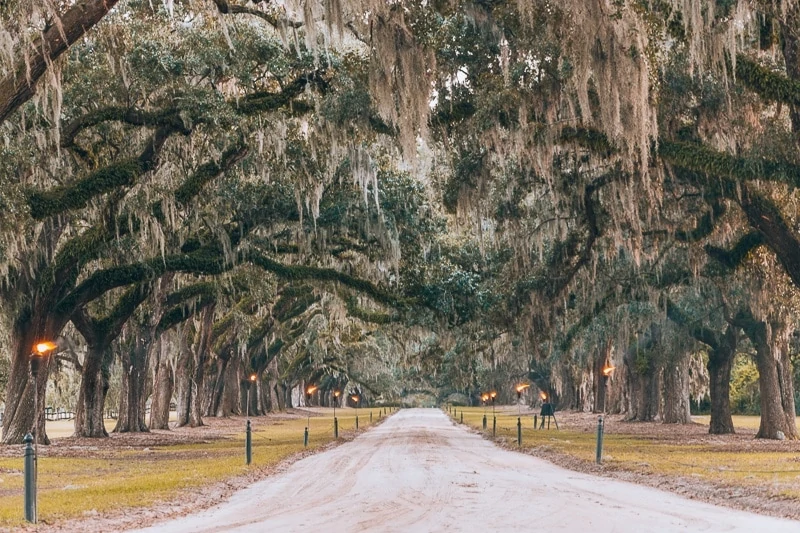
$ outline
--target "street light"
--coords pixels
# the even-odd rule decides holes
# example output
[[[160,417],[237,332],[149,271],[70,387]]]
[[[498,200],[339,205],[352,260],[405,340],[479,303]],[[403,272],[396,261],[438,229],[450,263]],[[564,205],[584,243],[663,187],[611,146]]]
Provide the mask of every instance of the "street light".
[[[252,461],[252,447],[251,424],[249,411],[250,403],[250,394],[252,386],[256,383],[257,376],[255,373],[250,375],[247,390],[247,402],[246,413],[247,417],[246,424],[246,464],[249,465]]]
[[[249,419],[250,395],[251,389],[254,384],[255,384],[257,379],[257,375],[254,373],[249,376],[249,380],[250,382],[248,385],[247,406],[247,416]]]
[[[484,414],[482,424],[483,430],[486,430],[487,426],[486,408],[487,402],[489,398],[489,395],[485,393],[484,392],[481,396],[481,400],[484,406]]]
[[[356,412],[356,418],[355,427],[357,431],[359,428],[358,407],[359,409],[360,396],[356,394],[357,395],[351,395],[351,398],[355,404]]]
[[[605,411],[606,390],[609,379],[615,369],[616,368],[606,362],[601,370],[602,376],[602,380],[598,387],[600,388],[597,392],[597,408],[599,412],[604,413]]]
[[[309,410],[312,394],[319,388],[310,384],[306,389],[307,411],[307,425],[305,429],[304,438],[304,446],[308,445],[309,436],[310,420],[310,408]]]
[[[495,405],[495,400],[497,395],[496,391],[491,391],[489,395],[492,401],[493,424],[493,437],[497,436],[496,435],[496,426]]]
[[[338,403],[338,399],[342,392],[338,390],[334,390],[334,435],[335,439],[338,439],[338,419],[336,416],[336,404]]]
[[[41,365],[58,346],[52,341],[41,341],[34,345],[30,358],[30,367],[33,395],[33,420],[31,431],[23,438],[26,445],[24,482],[25,486],[25,493],[24,504],[26,521],[33,523],[37,523],[37,492],[38,470],[39,411],[38,398],[38,375]],[[31,441],[33,444],[32,453],[29,452]]]
[[[521,393],[531,385],[522,383],[514,387],[517,393],[518,401],[518,424],[517,422],[518,430],[518,445],[521,446],[522,440],[522,434],[521,411]]]

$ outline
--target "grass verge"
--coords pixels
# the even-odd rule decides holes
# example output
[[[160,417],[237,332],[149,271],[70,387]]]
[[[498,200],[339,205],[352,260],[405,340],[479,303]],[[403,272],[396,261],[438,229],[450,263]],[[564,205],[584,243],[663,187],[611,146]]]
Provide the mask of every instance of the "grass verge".
[[[777,505],[760,506],[764,512],[798,518],[800,513],[794,510],[800,502],[800,442],[753,439],[759,424],[758,416],[734,416],[736,435],[709,435],[707,431],[708,417],[696,417],[694,424],[684,425],[624,422],[620,416],[606,416],[602,466],[595,465],[597,416],[583,413],[556,413],[560,429],[533,429],[533,413],[525,412],[520,418],[523,425],[521,451],[544,457],[576,470],[605,474],[625,473],[624,478],[666,488],[682,487],[679,491],[694,497],[692,486],[697,486],[697,498],[719,501],[710,495],[706,498],[701,494],[702,490],[726,489],[727,495],[740,495],[742,500],[769,500]],[[517,449],[517,408],[504,407],[496,410],[497,426],[495,439],[509,449]],[[481,407],[459,408],[456,415],[451,414],[455,422],[462,422],[492,439],[492,410]],[[487,429],[483,429],[484,413],[487,419]],[[745,502],[735,507],[748,507]]]
[[[103,516],[133,508],[147,507],[178,498],[182,493],[259,471],[266,475],[271,467],[292,456],[316,450],[333,442],[333,414],[331,409],[315,409],[310,419],[309,446],[303,447],[303,434],[308,420],[302,411],[286,414],[252,417],[252,465],[245,465],[245,419],[205,419],[208,426],[136,435],[114,435],[109,439],[54,439],[54,446],[39,446],[38,513],[40,522],[50,524],[88,516]],[[17,455],[9,446],[0,460],[0,527],[5,529],[23,526],[23,448],[20,444]],[[341,439],[350,439],[356,434],[354,409],[337,409]],[[359,414],[359,430],[362,431],[384,418],[377,409],[362,408]]]

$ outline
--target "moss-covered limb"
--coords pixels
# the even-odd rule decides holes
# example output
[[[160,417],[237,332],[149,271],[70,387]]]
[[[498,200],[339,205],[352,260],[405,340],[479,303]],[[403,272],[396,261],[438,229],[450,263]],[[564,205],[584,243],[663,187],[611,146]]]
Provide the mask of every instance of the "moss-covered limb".
[[[764,240],[759,232],[755,231],[746,234],[729,250],[711,245],[706,245],[705,250],[707,254],[727,268],[732,270],[737,268],[740,265],[750,252],[764,244]]]
[[[365,322],[377,324],[386,324],[398,321],[400,317],[391,314],[369,311],[358,306],[355,298],[350,297],[345,299],[348,314]]]
[[[187,302],[187,301],[201,296],[205,297],[217,295],[217,284],[210,282],[201,282],[192,284],[177,290],[169,294],[166,298],[164,304],[167,307],[172,307]]]
[[[348,275],[333,269],[312,267],[303,265],[286,265],[273,260],[258,252],[250,252],[245,259],[255,265],[288,280],[312,280],[337,282],[354,289],[373,298],[378,302],[397,307],[402,306],[406,303],[396,296],[380,288],[368,281]]]
[[[323,78],[324,71],[314,71],[299,76],[276,93],[270,92],[257,92],[246,96],[237,102],[232,104],[237,112],[246,115],[250,115],[263,112],[275,110],[289,105],[293,99],[305,92],[307,86],[312,85],[317,87],[317,89],[324,92],[328,86],[328,82]]]
[[[180,272],[200,274],[219,274],[230,269],[233,265],[225,261],[224,253],[219,246],[207,246],[200,248],[189,254],[179,254],[151,259],[143,262],[107,268],[94,273],[82,282],[56,305],[56,311],[71,315],[76,308],[96,299],[110,290],[132,284],[155,279],[167,272]]]
[[[709,328],[703,327],[698,321],[690,319],[671,299],[667,298],[667,306],[666,310],[667,318],[686,329],[692,337],[708,346],[713,350],[718,350],[721,343],[721,338],[717,333]]]
[[[226,315],[215,323],[212,328],[211,339],[212,344],[225,335],[236,323],[236,319],[239,313],[247,315],[252,315],[258,308],[258,303],[252,296],[246,296],[239,301]]]
[[[595,303],[591,311],[587,313],[583,313],[579,320],[569,328],[561,341],[560,346],[562,351],[567,352],[571,347],[574,341],[581,332],[591,325],[593,321],[605,311],[612,302],[616,302],[618,298],[616,291],[612,291],[605,295],[603,299]]]
[[[184,302],[168,308],[162,315],[157,326],[157,334],[160,334],[198,314],[202,310],[208,306],[217,303],[217,298],[215,293],[209,294],[199,294],[196,298],[189,302]]]
[[[38,288],[42,293],[50,292],[56,285],[65,282],[77,275],[75,271],[89,261],[95,258],[101,248],[114,237],[114,232],[110,231],[103,225],[96,225],[67,241],[41,276]],[[72,270],[73,276],[69,275]]]
[[[27,196],[28,204],[33,218],[39,220],[68,211],[83,208],[94,197],[114,190],[120,187],[131,186],[144,170],[137,159],[129,159],[106,167],[93,172],[73,184],[55,187],[45,191],[30,191]]]
[[[272,309],[272,315],[281,322],[284,323],[303,314],[308,308],[321,298],[314,294],[313,288],[309,285],[304,285],[298,288],[294,287],[286,287],[283,291],[280,298],[275,303]]]
[[[584,214],[586,225],[586,235],[583,245],[577,253],[577,258],[567,253],[557,265],[553,265],[555,274],[550,282],[543,287],[542,294],[549,300],[553,300],[563,292],[578,272],[589,263],[595,242],[601,234],[598,219],[598,214],[595,206],[594,193],[611,182],[621,179],[624,175],[618,168],[611,172],[598,177],[585,186],[583,197]]]
[[[474,104],[470,101],[461,101],[452,105],[440,106],[440,108],[433,116],[431,120],[434,125],[441,126],[448,126],[453,125],[471,117],[475,114],[477,110]]]
[[[177,109],[150,111],[138,109],[112,106],[107,108],[95,110],[76,118],[62,127],[61,144],[62,148],[69,148],[74,145],[76,136],[85,129],[105,122],[114,121],[134,126],[153,127],[166,127],[173,131],[189,134],[190,130],[184,123]]]
[[[297,28],[301,27],[303,23],[298,21],[294,21],[284,18],[279,18],[273,14],[263,11],[234,3],[230,3],[225,0],[213,0],[221,14],[244,14],[258,17],[277,29],[284,27]]]
[[[85,207],[94,197],[133,185],[141,175],[153,169],[157,163],[158,156],[166,141],[175,132],[170,127],[159,127],[138,158],[125,160],[91,172],[86,176],[68,185],[59,186],[43,191],[31,190],[26,194],[31,216],[35,219],[39,220],[73,210]]]
[[[724,204],[717,200],[712,203],[711,211],[705,213],[698,221],[695,228],[691,230],[680,230],[676,231],[674,236],[677,241],[686,243],[691,242],[697,242],[709,236],[714,230],[716,221],[725,213],[726,209]]]
[[[269,314],[263,318],[251,331],[247,339],[246,345],[248,353],[251,353],[258,348],[258,346],[262,344],[264,339],[270,331],[275,326],[275,318]]]
[[[601,155],[608,156],[618,151],[614,147],[603,132],[594,129],[582,127],[567,127],[561,130],[561,141],[575,143],[593,152]]]
[[[755,61],[743,54],[738,54],[736,62],[736,77],[750,89],[758,94],[767,101],[783,102],[800,107],[800,83],[782,74],[760,65]]]
[[[179,205],[186,206],[201,190],[206,184],[231,168],[244,158],[248,152],[248,147],[241,143],[237,143],[226,150],[218,162],[210,161],[200,166],[175,192],[175,200]]]
[[[716,151],[696,143],[669,141],[662,141],[659,147],[659,155],[665,160],[675,165],[697,172],[723,179],[728,178],[744,181],[760,179],[764,180],[785,182],[795,187],[800,187],[800,166],[784,162],[761,159],[752,159],[733,156],[723,152]],[[726,184],[725,194],[732,197],[736,191],[732,184]]]
[[[98,322],[101,330],[106,337],[109,343],[120,334],[123,326],[136,310],[148,297],[152,292],[154,286],[150,283],[146,282],[138,284],[126,291],[108,315],[107,315]]]
[[[152,283],[140,283],[126,291],[107,315],[101,318],[92,317],[84,307],[76,309],[71,316],[72,323],[85,339],[88,345],[96,348],[100,351],[109,346],[114,339],[118,337],[124,325],[130,317],[152,292]]]
[[[56,15],[58,23],[50,23],[42,31],[41,35],[25,48],[30,52],[23,54],[18,54],[16,63],[0,81],[0,124],[11,114],[34,95],[37,82],[46,72],[47,68],[97,23],[117,4],[118,0],[85,0],[80,2],[69,3],[65,12]]]
[[[769,199],[754,191],[749,187],[743,185],[740,203],[751,227],[758,231],[763,240],[775,254],[792,280],[796,287],[800,287],[800,240],[797,235],[785,220],[777,206]]]
[[[370,126],[375,133],[382,134],[393,137],[397,135],[398,133],[396,128],[391,126],[384,121],[380,116],[375,113],[370,113],[368,118],[368,122]]]

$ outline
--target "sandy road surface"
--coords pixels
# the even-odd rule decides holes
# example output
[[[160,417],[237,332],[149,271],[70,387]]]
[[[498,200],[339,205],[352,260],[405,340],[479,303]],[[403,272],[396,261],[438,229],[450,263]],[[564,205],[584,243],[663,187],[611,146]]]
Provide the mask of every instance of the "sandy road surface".
[[[222,531],[255,532],[324,531],[328,532],[387,531],[417,532],[438,531],[528,531],[609,533],[614,532],[739,531],[800,532],[800,522],[782,520],[717,507],[638,485],[571,472],[524,454],[506,451],[454,424],[440,411],[431,408],[400,411],[381,425],[368,431],[351,442],[294,463],[286,471],[261,481],[234,495],[231,500],[209,510],[142,530],[156,532],[209,532]]]

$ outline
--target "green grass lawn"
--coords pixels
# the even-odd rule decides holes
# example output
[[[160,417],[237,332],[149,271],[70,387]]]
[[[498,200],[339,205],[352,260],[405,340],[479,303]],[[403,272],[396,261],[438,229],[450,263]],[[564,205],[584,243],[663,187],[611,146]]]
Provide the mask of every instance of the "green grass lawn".
[[[177,497],[182,490],[196,488],[243,475],[254,469],[263,469],[304,450],[303,439],[306,417],[267,417],[252,417],[253,462],[251,466],[245,465],[244,420],[222,437],[189,444],[116,448],[112,446],[75,450],[74,456],[49,457],[47,447],[40,446],[38,512],[40,521],[52,522],[82,516],[87,512],[96,511],[101,514],[125,508],[147,506]],[[11,527],[23,524],[23,461],[21,445],[19,457],[0,458],[0,527]],[[325,408],[310,418],[309,450],[318,448],[333,441],[333,412]],[[355,411],[351,409],[337,409],[341,437],[355,429]],[[362,430],[370,425],[369,409],[360,409],[358,427]],[[53,438],[67,431],[48,423],[48,434]],[[378,409],[373,409],[373,424],[379,422]]]

